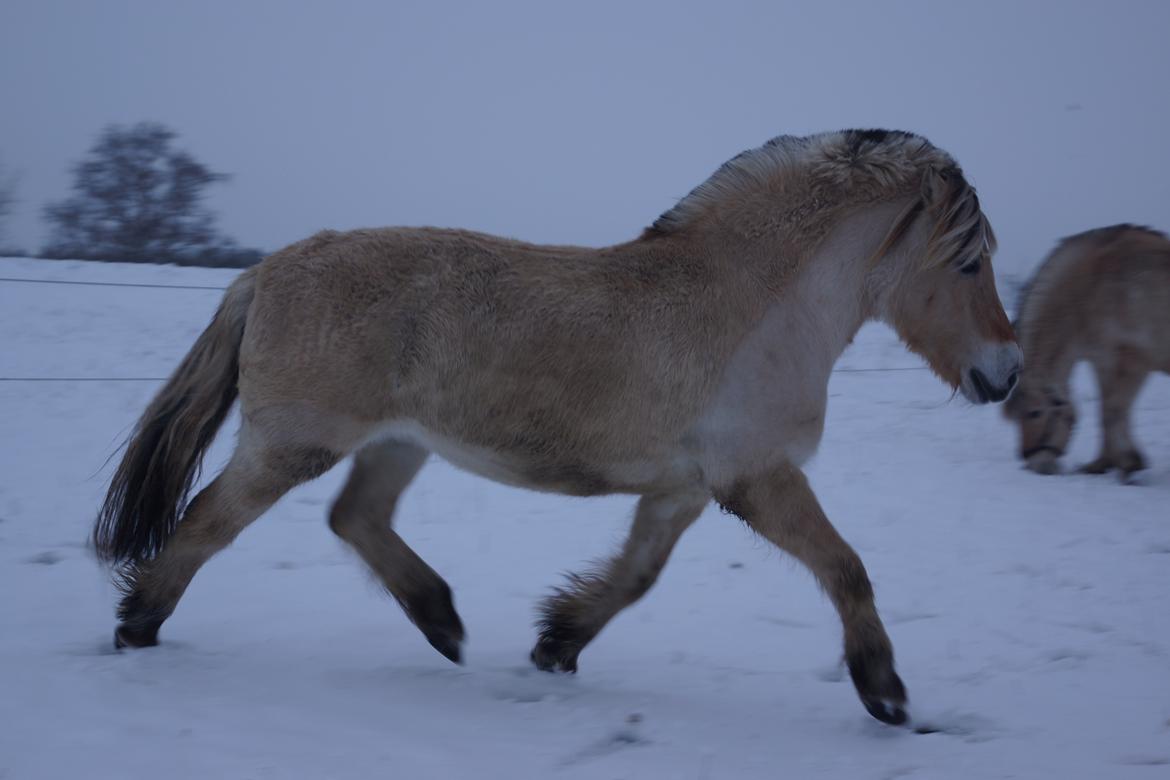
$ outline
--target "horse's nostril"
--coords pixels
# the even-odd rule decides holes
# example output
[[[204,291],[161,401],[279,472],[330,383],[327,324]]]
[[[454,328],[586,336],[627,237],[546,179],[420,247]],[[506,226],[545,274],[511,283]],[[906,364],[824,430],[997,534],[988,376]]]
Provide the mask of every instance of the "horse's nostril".
[[[1019,375],[1019,370],[1013,370],[1008,377],[1007,382],[1007,387],[1009,391],[1014,388],[1017,383]]]

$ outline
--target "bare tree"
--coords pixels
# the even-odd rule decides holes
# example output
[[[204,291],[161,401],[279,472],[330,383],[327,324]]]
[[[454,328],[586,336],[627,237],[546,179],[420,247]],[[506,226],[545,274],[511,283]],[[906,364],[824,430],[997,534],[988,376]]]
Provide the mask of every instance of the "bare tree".
[[[49,257],[220,265],[246,265],[259,259],[259,252],[239,249],[234,242],[216,233],[213,214],[201,204],[207,186],[228,179],[226,175],[212,171],[185,151],[174,149],[175,132],[160,124],[143,122],[130,127],[108,126],[100,135],[84,160],[74,166],[73,196],[45,207],[44,216],[53,229],[41,256]]]

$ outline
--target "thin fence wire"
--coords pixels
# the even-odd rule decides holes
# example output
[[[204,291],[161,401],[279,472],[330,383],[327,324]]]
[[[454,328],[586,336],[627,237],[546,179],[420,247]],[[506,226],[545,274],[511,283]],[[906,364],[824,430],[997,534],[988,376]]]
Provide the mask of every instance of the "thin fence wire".
[[[159,382],[166,381],[166,377],[0,377],[0,382],[117,382]]]
[[[0,282],[76,286],[93,286],[135,288],[192,290],[226,291],[227,287],[221,286],[166,284],[87,281],[36,279],[0,277]]]
[[[161,289],[216,291],[225,291],[227,287],[202,285],[164,284],[89,281],[39,279],[8,277],[0,277],[0,283],[17,283],[80,286],[90,286]],[[0,376],[0,382],[10,383],[23,382],[59,382],[63,383],[80,382],[164,382],[168,377],[48,377],[40,376],[8,377]],[[880,373],[930,370],[925,366],[837,368],[831,371],[838,374],[859,373]]]

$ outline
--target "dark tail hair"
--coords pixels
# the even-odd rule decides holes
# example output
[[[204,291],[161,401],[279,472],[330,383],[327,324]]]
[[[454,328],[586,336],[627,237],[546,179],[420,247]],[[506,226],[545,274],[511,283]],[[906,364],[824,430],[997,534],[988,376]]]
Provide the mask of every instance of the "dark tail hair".
[[[154,557],[173,534],[199,471],[201,460],[237,397],[238,359],[247,313],[254,294],[254,270],[245,271],[229,288],[215,316],[134,427],[97,518],[92,538],[99,558],[110,563],[139,562]]]

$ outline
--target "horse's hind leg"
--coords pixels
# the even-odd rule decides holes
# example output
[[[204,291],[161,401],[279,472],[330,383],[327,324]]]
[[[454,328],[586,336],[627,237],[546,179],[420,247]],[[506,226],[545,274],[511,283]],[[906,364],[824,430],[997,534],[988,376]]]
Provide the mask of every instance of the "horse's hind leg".
[[[570,575],[568,587],[558,590],[541,605],[539,640],[531,654],[531,661],[542,670],[576,672],[579,653],[619,611],[638,600],[653,585],[682,533],[693,523],[710,499],[705,493],[683,493],[667,495],[643,496],[638,503],[632,527],[621,552],[603,565],[598,571],[581,575]]]
[[[425,462],[429,452],[412,444],[389,441],[369,445],[357,453],[351,475],[330,511],[330,528],[357,551],[435,649],[453,662],[460,663],[464,628],[454,608],[450,589],[446,582],[410,548],[392,528],[392,518],[399,497]]]
[[[738,482],[729,488],[717,492],[716,498],[726,510],[738,516],[758,533],[805,564],[813,573],[836,607],[844,628],[845,656],[853,681],[864,706],[872,716],[887,723],[900,724],[906,721],[904,685],[895,671],[892,646],[876,610],[870,581],[860,558],[835,530],[825,515],[804,476],[796,467],[787,466],[770,475]]]
[[[267,445],[245,423],[237,448],[225,469],[190,502],[174,534],[154,559],[125,566],[120,574],[125,593],[118,612],[121,622],[114,635],[117,647],[156,645],[159,627],[170,616],[198,569],[212,556],[229,545],[240,532],[294,486],[320,475],[338,461],[341,455],[317,446]]]
[[[1146,467],[1144,458],[1133,442],[1131,431],[1131,408],[1149,372],[1138,357],[1126,350],[1119,350],[1108,363],[1094,363],[1100,392],[1102,433],[1101,452],[1097,458],[1081,467],[1082,471],[1088,473],[1105,473],[1115,467],[1127,476]]]

